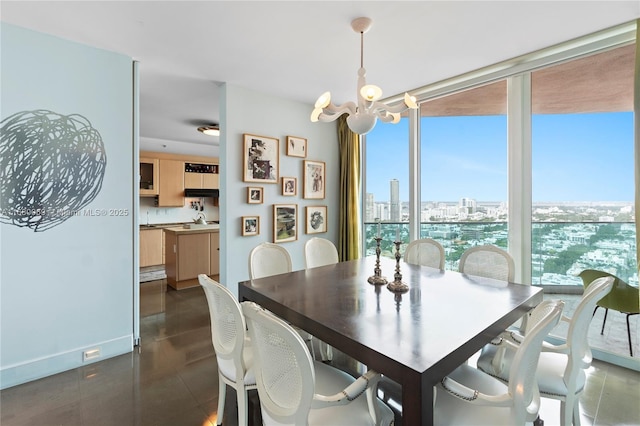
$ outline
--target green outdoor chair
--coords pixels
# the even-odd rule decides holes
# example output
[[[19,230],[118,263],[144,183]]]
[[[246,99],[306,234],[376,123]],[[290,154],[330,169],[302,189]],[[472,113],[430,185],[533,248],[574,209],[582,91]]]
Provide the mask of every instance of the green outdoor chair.
[[[640,313],[640,296],[639,289],[630,285],[614,275],[603,271],[588,269],[583,271],[579,274],[585,288],[596,279],[602,277],[610,276],[615,278],[614,284],[611,292],[600,300],[594,308],[593,316],[599,307],[605,308],[605,315],[602,327],[601,334],[603,334],[609,308],[626,314],[626,319],[630,356],[633,356],[629,317]]]

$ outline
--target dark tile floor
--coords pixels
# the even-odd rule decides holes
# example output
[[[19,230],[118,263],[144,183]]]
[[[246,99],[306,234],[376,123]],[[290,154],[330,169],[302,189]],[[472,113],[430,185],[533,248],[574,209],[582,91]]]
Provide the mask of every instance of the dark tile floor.
[[[143,283],[141,293],[141,347],[134,352],[0,391],[0,422],[1,426],[108,425],[145,425],[210,426],[216,424],[218,388],[217,368],[211,341],[207,303],[200,288],[166,292],[165,281]],[[640,425],[640,373],[596,361],[589,371],[587,387],[581,402],[582,425]],[[558,425],[559,403],[543,399],[541,414],[546,426]],[[237,423],[234,391],[229,388],[223,424],[233,425]],[[400,391],[396,385],[387,382],[380,387],[392,407],[397,412]],[[358,368],[354,362],[336,352],[334,362],[349,370]],[[256,393],[251,398],[254,404],[250,417],[259,418]],[[396,425],[401,425],[401,418],[398,413]]]

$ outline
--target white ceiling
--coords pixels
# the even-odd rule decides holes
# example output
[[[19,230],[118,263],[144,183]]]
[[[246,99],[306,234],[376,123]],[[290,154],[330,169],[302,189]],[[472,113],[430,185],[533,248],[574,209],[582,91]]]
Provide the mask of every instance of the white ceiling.
[[[372,17],[374,25],[365,36],[364,64],[368,71],[367,80],[380,86],[389,96],[470,71],[640,17],[640,1],[251,1],[3,1],[0,10],[2,21],[130,56],[140,62],[140,137],[161,141],[211,145],[212,139],[196,132],[197,125],[219,122],[218,82],[225,82],[309,104],[309,113],[315,100],[323,91],[330,90],[336,104],[355,98],[357,70],[359,66],[359,36],[350,29],[351,20],[360,16]]]

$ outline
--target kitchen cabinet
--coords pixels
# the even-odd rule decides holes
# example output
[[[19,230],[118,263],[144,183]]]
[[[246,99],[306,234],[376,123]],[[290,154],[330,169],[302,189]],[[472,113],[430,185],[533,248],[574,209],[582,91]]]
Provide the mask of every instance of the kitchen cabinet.
[[[201,163],[187,163],[185,165],[185,171],[184,175],[185,183],[185,188],[194,189],[219,189],[219,183],[218,164]]]
[[[140,247],[139,251],[140,261],[140,267],[144,267],[156,265],[160,265],[164,263],[163,256],[163,229],[151,228],[153,229],[144,229],[140,230],[139,241]]]
[[[200,285],[197,279],[198,274],[215,275],[219,274],[219,229],[187,229],[175,227],[165,229],[165,243],[166,247],[165,260],[165,267],[167,278],[167,283],[173,288],[178,290]]]
[[[215,232],[210,234],[210,264],[209,275],[218,275],[220,272],[219,249],[220,248],[219,237],[219,232]]]
[[[141,157],[139,163],[140,174],[139,191],[140,196],[154,196],[159,194],[159,189],[158,185],[159,181],[159,160],[151,158]]]
[[[184,162],[179,160],[163,159],[159,159],[159,184],[158,207],[184,207]]]

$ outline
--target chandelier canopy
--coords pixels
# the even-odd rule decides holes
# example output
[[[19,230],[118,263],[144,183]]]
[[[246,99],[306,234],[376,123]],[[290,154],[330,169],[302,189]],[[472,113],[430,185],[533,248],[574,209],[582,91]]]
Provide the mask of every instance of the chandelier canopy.
[[[312,122],[322,121],[327,122],[333,121],[343,114],[348,112],[347,123],[349,128],[355,133],[363,135],[371,131],[379,118],[383,122],[397,123],[400,119],[400,113],[409,109],[418,109],[415,97],[405,93],[404,102],[396,105],[390,106],[378,101],[382,95],[382,91],[377,85],[366,84],[366,71],[363,65],[363,47],[364,33],[368,31],[373,21],[365,16],[353,20],[350,25],[354,31],[360,33],[361,43],[360,69],[358,70],[357,91],[357,102],[348,102],[338,106],[334,105],[331,101],[331,95],[328,91],[322,94],[316,102],[310,117]]]

